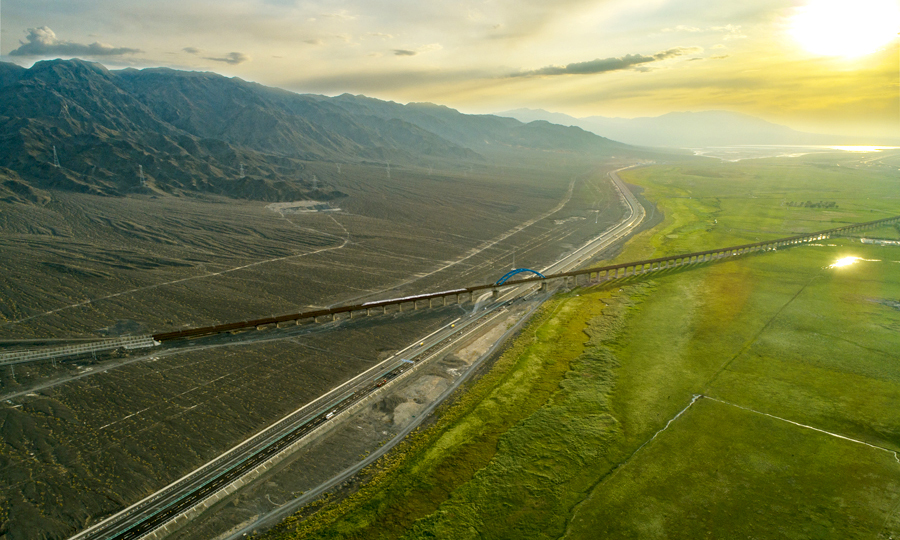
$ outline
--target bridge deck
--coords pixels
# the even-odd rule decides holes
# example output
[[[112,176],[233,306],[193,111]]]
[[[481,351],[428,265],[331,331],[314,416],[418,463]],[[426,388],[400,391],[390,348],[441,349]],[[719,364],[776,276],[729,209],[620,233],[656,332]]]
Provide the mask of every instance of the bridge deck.
[[[624,276],[629,275],[627,270],[632,267],[632,276],[640,268],[650,265],[650,270],[659,270],[672,267],[672,262],[676,266],[708,261],[781,247],[805,243],[826,238],[833,235],[870,228],[893,222],[900,221],[900,215],[879,220],[840,227],[812,233],[773,240],[651,259],[583,269],[518,280],[509,280],[500,285],[494,283],[432,293],[311,311],[171,332],[153,334],[153,338],[160,342],[245,329],[291,321],[324,317],[332,317],[336,315],[387,307],[406,303],[445,298],[456,295],[470,295],[479,291],[534,283],[538,284],[549,280],[586,275],[613,272],[615,277],[619,278],[619,270],[624,270]]]

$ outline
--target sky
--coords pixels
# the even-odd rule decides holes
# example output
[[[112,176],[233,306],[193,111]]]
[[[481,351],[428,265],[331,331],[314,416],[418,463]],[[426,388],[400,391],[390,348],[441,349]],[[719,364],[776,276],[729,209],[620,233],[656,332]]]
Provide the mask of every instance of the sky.
[[[426,101],[446,105],[468,113],[492,113],[518,108],[540,108],[575,116],[642,117],[678,111],[728,110],[752,115],[803,131],[883,138],[900,137],[900,0],[378,0],[140,0],[4,0],[0,6],[0,60],[28,66],[41,59],[77,57],[100,62],[110,68],[159,66],[219,73],[299,92],[335,95],[347,92],[406,103]]]

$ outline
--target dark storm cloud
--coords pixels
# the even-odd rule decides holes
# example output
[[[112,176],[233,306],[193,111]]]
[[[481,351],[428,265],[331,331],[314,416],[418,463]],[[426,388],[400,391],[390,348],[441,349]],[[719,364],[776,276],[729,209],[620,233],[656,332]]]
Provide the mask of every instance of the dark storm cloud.
[[[677,47],[648,56],[637,54],[631,54],[620,57],[615,57],[568,64],[564,66],[548,66],[541,69],[511,74],[512,77],[535,77],[565,75],[580,75],[595,74],[628,69],[637,69],[641,71],[647,71],[648,64],[684,55],[702,52],[700,47]]]
[[[416,51],[401,49],[397,49],[393,50],[394,55],[401,56],[414,56],[418,53]]]
[[[9,52],[9,56],[33,56],[37,57],[54,56],[86,56],[90,57],[107,56],[114,56],[126,54],[133,54],[143,52],[139,49],[120,47],[115,47],[97,42],[90,44],[81,44],[73,42],[59,40],[49,27],[44,26],[37,28],[31,28],[27,30],[26,41],[20,41],[20,46]]]
[[[205,59],[229,64],[234,65],[240,64],[252,60],[249,56],[243,53],[237,52],[232,52],[223,57],[205,57]]]

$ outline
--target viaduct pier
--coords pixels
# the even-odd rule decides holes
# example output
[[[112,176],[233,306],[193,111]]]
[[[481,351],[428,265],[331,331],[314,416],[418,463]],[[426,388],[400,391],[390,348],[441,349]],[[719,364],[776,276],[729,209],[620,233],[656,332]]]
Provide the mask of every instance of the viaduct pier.
[[[703,263],[727,260],[735,257],[795,246],[900,222],[900,215],[869,222],[849,225],[817,232],[773,240],[651,259],[583,269],[520,279],[506,279],[493,283],[437,292],[311,311],[178,331],[154,334],[153,338],[158,342],[253,329],[262,329],[292,324],[332,321],[341,317],[350,318],[472,302],[483,291],[491,291],[496,298],[502,288],[526,285],[536,285],[545,290],[553,281],[565,280],[571,285],[596,283]],[[519,270],[535,272],[527,269]]]
[[[900,222],[900,215],[878,220],[839,227],[822,231],[773,240],[703,251],[544,275],[529,269],[518,269],[505,275],[498,282],[456,289],[288,314],[203,327],[102,341],[86,345],[77,345],[0,353],[0,366],[16,364],[110,350],[122,347],[133,348],[149,347],[167,341],[249,330],[261,330],[299,324],[328,322],[343,318],[352,318],[474,302],[484,292],[490,291],[493,298],[499,297],[501,289],[520,286],[534,286],[544,290],[562,280],[566,285],[573,286],[620,279],[704,263],[720,261],[750,254],[777,250]],[[510,279],[522,272],[530,272],[536,275],[521,279]]]

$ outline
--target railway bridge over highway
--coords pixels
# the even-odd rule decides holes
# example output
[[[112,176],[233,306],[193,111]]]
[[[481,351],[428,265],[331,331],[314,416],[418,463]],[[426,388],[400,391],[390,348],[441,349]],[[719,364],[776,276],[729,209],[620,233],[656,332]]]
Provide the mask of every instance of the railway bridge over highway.
[[[289,325],[331,321],[340,318],[351,318],[473,302],[483,292],[491,291],[493,297],[498,297],[502,288],[532,284],[545,290],[551,283],[561,280],[570,285],[590,284],[709,262],[721,261],[745,255],[776,250],[900,222],[900,215],[888,218],[779,239],[657,258],[582,269],[545,275],[530,269],[515,269],[494,283],[436,292],[308,311],[210,326],[125,338],[127,343],[116,340],[109,340],[90,345],[79,345],[20,351],[0,354],[0,366],[57,358],[124,347],[128,348],[147,347],[168,341],[255,329],[261,330]],[[535,275],[520,279],[511,278],[524,273]]]
[[[900,222],[900,216],[773,240],[651,259],[544,275],[529,269],[516,269],[494,283],[469,287],[324,309],[178,331],[154,334],[153,338],[160,342],[251,329],[262,329],[291,324],[330,321],[342,316],[348,318],[433,307],[473,302],[481,291],[491,291],[496,298],[502,288],[532,284],[546,289],[553,281],[564,280],[573,285],[612,280],[708,262],[720,261],[747,254],[764,252],[813,242],[848,233],[875,228],[887,224]],[[515,275],[530,272],[538,275],[521,279],[508,279]]]
[[[147,540],[164,537],[170,525],[175,527],[222,500],[316,436],[334,426],[337,419],[363,407],[434,359],[441,358],[454,347],[493,324],[502,324],[508,299],[533,298],[529,312],[520,320],[525,321],[548,295],[532,295],[533,291],[563,284],[570,285],[598,283],[665,271],[803,244],[900,221],[900,216],[781,239],[605,266],[572,270],[590,257],[631,233],[643,218],[643,213],[632,205],[632,217],[540,272],[528,269],[516,269],[493,283],[476,286],[290,314],[146,336],[156,343],[227,333],[333,320],[471,302],[491,295],[495,299],[484,303],[485,307],[462,316],[307,404],[174,483],[77,534],[71,540],[143,538]],[[347,477],[340,475],[310,493],[312,497]],[[382,453],[406,435],[405,431],[377,451]],[[353,474],[359,468],[351,468],[347,474]]]

